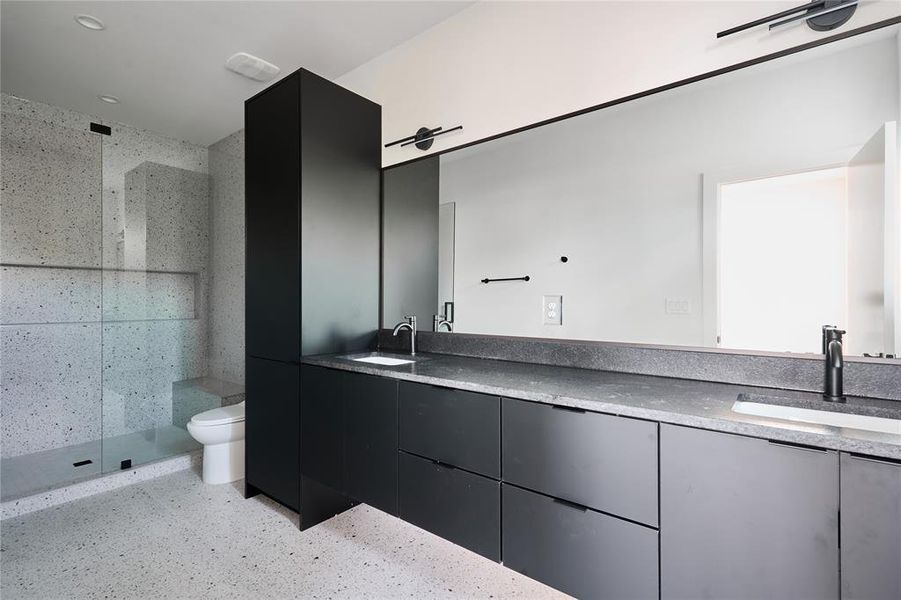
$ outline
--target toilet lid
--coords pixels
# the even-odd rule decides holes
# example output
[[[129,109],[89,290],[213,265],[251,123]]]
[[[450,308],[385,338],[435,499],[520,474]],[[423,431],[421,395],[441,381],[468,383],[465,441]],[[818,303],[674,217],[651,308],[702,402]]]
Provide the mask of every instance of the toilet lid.
[[[197,414],[191,419],[196,425],[207,426],[231,423],[238,421],[243,421],[245,417],[245,409],[243,401],[242,403],[213,409]]]

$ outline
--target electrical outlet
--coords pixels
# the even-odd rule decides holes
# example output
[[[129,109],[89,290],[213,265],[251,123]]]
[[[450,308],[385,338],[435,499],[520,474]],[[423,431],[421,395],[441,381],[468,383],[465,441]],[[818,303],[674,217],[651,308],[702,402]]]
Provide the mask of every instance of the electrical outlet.
[[[553,325],[558,326],[562,325],[562,295],[544,295],[542,304],[543,324],[548,325]]]
[[[691,302],[689,299],[673,298],[666,298],[665,304],[666,314],[691,314],[692,312]]]

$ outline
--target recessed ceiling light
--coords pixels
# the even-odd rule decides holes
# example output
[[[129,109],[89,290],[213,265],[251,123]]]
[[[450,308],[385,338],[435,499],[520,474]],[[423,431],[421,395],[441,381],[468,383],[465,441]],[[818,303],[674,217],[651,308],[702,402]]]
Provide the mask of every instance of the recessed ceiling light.
[[[113,104],[119,104],[120,100],[118,97],[110,95],[102,94],[98,95],[98,99],[106,103]]]
[[[90,15],[84,14],[79,14],[74,17],[75,21],[82,26],[88,29],[97,31],[106,29],[104,23],[99,19]]]

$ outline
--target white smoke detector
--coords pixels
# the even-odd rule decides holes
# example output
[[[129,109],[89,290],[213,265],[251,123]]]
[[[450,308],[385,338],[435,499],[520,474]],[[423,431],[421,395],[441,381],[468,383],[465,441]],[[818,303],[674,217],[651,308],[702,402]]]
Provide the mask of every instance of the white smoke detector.
[[[262,82],[270,81],[279,74],[280,68],[275,65],[255,56],[243,52],[239,52],[228,58],[225,64],[226,68],[245,77]]]

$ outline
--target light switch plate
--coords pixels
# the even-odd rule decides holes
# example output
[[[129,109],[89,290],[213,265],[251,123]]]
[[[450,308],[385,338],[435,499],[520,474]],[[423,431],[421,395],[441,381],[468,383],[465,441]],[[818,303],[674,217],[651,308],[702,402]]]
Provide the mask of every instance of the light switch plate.
[[[542,305],[543,323],[546,325],[562,326],[562,295],[544,295]]]

